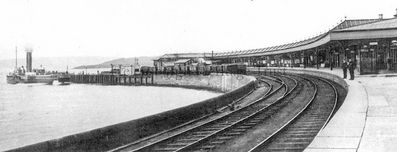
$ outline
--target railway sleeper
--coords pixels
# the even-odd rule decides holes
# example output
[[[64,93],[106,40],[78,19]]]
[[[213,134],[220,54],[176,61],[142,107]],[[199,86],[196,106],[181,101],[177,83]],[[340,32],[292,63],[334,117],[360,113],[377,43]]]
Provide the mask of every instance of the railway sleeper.
[[[250,122],[246,122],[242,124],[245,126],[252,126],[250,127],[257,125],[257,123]]]
[[[192,133],[194,134],[209,134],[215,132],[215,130],[202,130],[198,131]]]
[[[285,134],[280,137],[281,138],[286,138],[301,137],[313,137],[315,134],[310,133],[312,134],[306,133],[298,133],[294,134]]]
[[[295,125],[312,125],[321,124],[324,122],[318,123],[320,122],[308,121],[301,121],[303,122],[299,122]]]
[[[205,137],[206,137],[206,135],[198,134],[194,134],[196,135],[191,135],[190,137],[195,139],[199,139]]]
[[[295,124],[292,126],[288,128],[294,128],[309,127],[313,127],[311,128],[318,127],[322,127],[323,124],[317,123],[315,124],[309,124],[299,125]]]
[[[315,133],[311,132],[313,133],[309,133],[305,132],[307,133],[303,132],[304,133],[301,132],[299,133],[287,133],[282,135],[281,138],[291,137],[294,136],[292,137],[301,136],[313,136],[317,134]]]
[[[273,152],[281,151],[279,152],[283,151],[281,152],[290,151],[302,151],[307,147],[276,147],[272,148],[268,148],[267,151],[273,151],[271,152],[275,151]]]
[[[156,148],[152,150],[154,151],[175,151],[179,149],[179,147],[164,147],[162,148]]]
[[[234,121],[226,121],[228,122],[217,123],[216,125],[224,126],[228,126],[232,124]]]
[[[306,123],[319,124],[323,124],[325,120],[302,120],[302,122]]]
[[[309,116],[319,116],[324,117],[324,114],[319,112],[315,112],[317,113],[307,113],[304,115]],[[317,108],[316,107],[316,109],[317,109]]]
[[[252,128],[252,126],[240,125],[242,126],[238,126],[235,128],[242,129],[247,129]]]
[[[289,131],[306,131],[304,132],[316,130],[317,131],[320,129],[318,128],[289,128]]]
[[[320,129],[322,125],[319,125],[315,126],[293,126],[289,128],[292,130],[301,130],[299,129],[306,130],[319,130]]]
[[[315,137],[309,136],[311,137],[292,137],[284,138],[284,140],[282,141],[287,142],[291,142],[302,141],[306,141],[311,142],[311,140]]]
[[[214,127],[209,127],[201,129],[203,131],[216,131],[221,129],[225,127],[216,127],[212,126]]]
[[[217,140],[213,141],[208,142],[213,145],[218,145],[223,144],[227,141],[223,140]]]
[[[215,132],[216,131],[211,131],[213,132],[195,132],[191,134],[194,135],[201,135],[199,136],[204,135],[206,136]]]
[[[203,145],[205,146],[201,146],[197,149],[204,150],[210,150],[215,148],[217,146],[215,145]]]
[[[298,142],[293,142],[279,143],[272,145],[267,149],[281,149],[285,148],[290,149],[298,148],[299,149],[303,149],[308,145],[310,144],[310,141],[302,141]]]
[[[308,131],[302,130],[291,130],[293,131],[288,131],[287,134],[301,133],[316,133],[319,131],[317,130],[306,130]]]
[[[229,136],[234,136],[241,135],[244,133],[242,132],[227,132],[229,133],[225,133],[224,135]]]
[[[217,129],[222,128],[226,128],[224,127],[230,126],[231,123],[227,123],[229,124],[218,124],[212,125],[209,127],[207,128],[219,128]]]
[[[216,138],[216,139],[223,140],[228,140],[234,138],[230,136],[219,136],[217,137]]]
[[[261,122],[263,120],[249,120],[248,122],[257,124]]]
[[[321,120],[328,118],[325,116],[306,116],[302,119],[323,119]]]
[[[182,143],[179,142],[175,143],[170,143],[166,144],[166,147],[182,147],[187,145],[187,143]]]
[[[303,118],[302,121],[324,121],[328,118]]]
[[[193,142],[198,140],[196,139],[190,139],[192,138],[187,139],[183,138],[185,139],[179,139],[175,141],[180,142]]]
[[[241,128],[243,129],[235,128],[230,130],[233,132],[245,132],[247,130],[243,128]]]

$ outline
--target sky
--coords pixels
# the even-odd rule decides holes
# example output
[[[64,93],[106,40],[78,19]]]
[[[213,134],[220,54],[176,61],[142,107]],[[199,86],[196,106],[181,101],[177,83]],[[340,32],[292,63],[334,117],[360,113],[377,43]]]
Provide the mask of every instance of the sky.
[[[319,34],[326,31],[335,26],[344,19],[378,18],[378,14],[383,14],[384,18],[391,18],[396,12],[397,0],[380,0],[374,1],[360,0],[226,0],[87,0],[0,0],[0,59],[8,59],[15,58],[15,47],[18,47],[18,56],[24,56],[24,48],[28,47],[34,50],[33,54],[37,57],[89,56],[116,57],[158,56],[167,53],[196,52],[220,52],[259,48],[299,41]]]

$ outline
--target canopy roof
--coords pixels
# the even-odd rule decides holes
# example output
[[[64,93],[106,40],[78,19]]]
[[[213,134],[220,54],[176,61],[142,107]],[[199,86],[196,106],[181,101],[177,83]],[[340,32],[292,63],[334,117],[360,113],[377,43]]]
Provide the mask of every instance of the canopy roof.
[[[310,38],[296,42],[280,45],[262,48],[261,48],[233,51],[214,53],[188,53],[166,54],[160,57],[159,59],[166,58],[186,59],[199,58],[207,58],[212,56],[216,59],[218,58],[243,57],[247,57],[269,55],[279,54],[305,50],[315,48],[319,46],[323,45],[333,40],[365,39],[376,38],[397,37],[397,18],[391,18],[387,19],[379,18],[377,19],[363,19],[345,20],[330,30],[326,32]],[[188,62],[185,60],[179,60],[176,62]]]
[[[219,58],[238,57],[246,57],[264,55],[268,55],[284,53],[314,48],[327,43],[332,40],[336,40],[351,39],[348,35],[352,35],[350,33],[344,34],[340,34],[334,35],[334,33],[348,32],[357,31],[369,31],[378,30],[393,29],[397,29],[397,18],[392,18],[390,19],[366,19],[346,20],[336,26],[332,29],[326,32],[316,36],[300,41],[281,45],[262,48],[245,50],[226,52],[217,53],[213,56]],[[356,35],[359,40],[360,35]],[[397,37],[395,34],[394,37]],[[394,34],[390,34],[391,36]],[[376,34],[373,35],[376,36]]]
[[[158,60],[160,59],[169,58],[185,59],[196,58],[201,58],[210,57],[213,55],[210,53],[176,53],[172,54],[165,54],[161,56]]]

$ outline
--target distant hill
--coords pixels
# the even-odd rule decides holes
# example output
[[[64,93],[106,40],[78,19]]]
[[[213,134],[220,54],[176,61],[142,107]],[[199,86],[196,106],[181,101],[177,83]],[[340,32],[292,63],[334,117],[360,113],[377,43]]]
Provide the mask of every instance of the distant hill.
[[[41,64],[47,70],[62,71],[66,71],[67,66],[68,66],[70,70],[73,66],[74,67],[82,65],[90,65],[107,61],[114,59],[116,58],[112,57],[34,57],[33,55],[33,68],[38,68]],[[3,59],[5,60],[0,60],[0,67],[1,69],[5,69],[9,71],[13,70],[15,66],[15,59]],[[24,58],[19,58],[18,61],[18,66],[26,66],[26,59]]]
[[[135,63],[135,59],[138,59],[139,64],[145,66],[153,66],[153,60],[159,58],[157,57],[133,57],[129,58],[121,58],[108,61],[98,64],[87,65],[83,65],[75,67],[73,68],[76,69],[83,69],[88,68],[86,69],[99,68],[110,68],[111,66],[111,64],[116,65],[120,65],[120,64],[125,66],[129,66]]]

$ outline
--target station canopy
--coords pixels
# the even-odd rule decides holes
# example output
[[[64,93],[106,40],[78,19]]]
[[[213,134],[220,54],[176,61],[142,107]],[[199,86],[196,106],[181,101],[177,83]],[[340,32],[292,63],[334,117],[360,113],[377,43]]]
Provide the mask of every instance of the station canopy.
[[[216,58],[245,57],[259,56],[266,55],[272,55],[292,52],[305,50],[314,48],[325,44],[333,40],[340,40],[368,38],[376,38],[380,35],[384,37],[392,37],[397,35],[397,18],[389,18],[387,19],[379,18],[377,19],[364,19],[346,20],[336,26],[330,30],[326,32],[310,38],[296,42],[280,45],[262,48],[243,50],[236,51],[222,52],[214,54],[215,59]],[[354,34],[351,33],[354,32]]]

